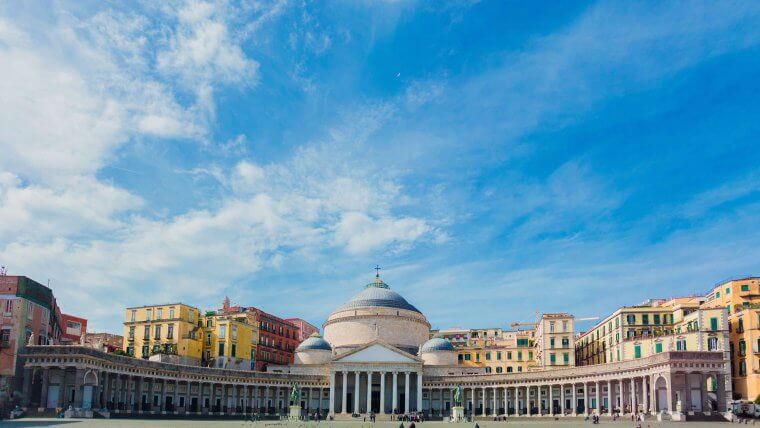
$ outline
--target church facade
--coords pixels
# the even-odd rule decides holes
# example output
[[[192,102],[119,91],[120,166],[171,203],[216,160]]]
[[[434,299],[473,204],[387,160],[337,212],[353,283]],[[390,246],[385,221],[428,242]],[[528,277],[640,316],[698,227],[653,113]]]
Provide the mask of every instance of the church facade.
[[[89,416],[97,412],[112,417],[151,415],[236,417],[249,414],[274,416],[286,414],[292,404],[300,406],[304,414],[318,414],[338,420],[375,414],[379,420],[395,414],[422,413],[429,419],[451,417],[454,405],[463,406],[465,414],[473,418],[641,413],[662,414],[677,420],[692,414],[720,414],[730,409],[731,387],[727,338],[716,351],[667,351],[639,359],[592,366],[541,367],[529,372],[486,373],[484,368],[458,365],[456,348],[439,337],[430,338],[430,324],[421,312],[377,277],[349,300],[334,310],[323,324],[324,337],[315,333],[297,347],[293,364],[268,367],[266,372],[235,370],[177,365],[120,356],[81,346],[28,346],[23,350],[24,368],[23,404],[30,409],[69,409],[71,414]],[[291,391],[295,384],[300,402],[291,403]],[[454,389],[462,390],[461,403],[454,403]]]

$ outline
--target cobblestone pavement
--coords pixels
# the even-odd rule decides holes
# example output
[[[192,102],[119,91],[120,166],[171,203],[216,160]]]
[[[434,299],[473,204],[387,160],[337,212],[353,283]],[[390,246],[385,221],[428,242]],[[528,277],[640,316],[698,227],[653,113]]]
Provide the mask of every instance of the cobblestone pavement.
[[[271,421],[257,422],[251,422],[228,420],[167,420],[133,419],[115,419],[107,420],[101,419],[89,420],[57,419],[33,419],[29,418],[12,421],[0,421],[0,426],[7,426],[11,428],[34,427],[57,427],[78,428],[101,427],[125,428],[130,427],[168,427],[172,428],[229,427],[273,428],[399,428],[400,422],[379,422],[374,424],[358,422],[304,422],[300,423]],[[513,420],[506,422],[478,422],[480,428],[495,428],[527,426],[533,428],[560,426],[569,428],[593,426],[590,422],[581,420],[562,420],[558,421],[544,420]],[[640,426],[655,428],[692,426],[705,428],[710,427],[731,426],[727,423],[715,422],[691,422],[683,423],[646,421]],[[474,428],[474,423],[462,423],[456,424],[440,422],[426,422],[415,426],[419,428]],[[603,421],[599,424],[603,426],[628,427],[635,428],[636,424],[630,421]],[[753,421],[749,421],[748,425],[754,425]],[[404,427],[408,428],[409,424],[405,422]]]

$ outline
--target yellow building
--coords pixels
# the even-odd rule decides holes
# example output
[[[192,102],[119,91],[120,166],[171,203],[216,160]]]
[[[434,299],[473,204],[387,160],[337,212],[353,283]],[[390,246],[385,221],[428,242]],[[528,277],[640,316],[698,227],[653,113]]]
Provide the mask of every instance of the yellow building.
[[[251,321],[247,313],[221,314],[209,311],[204,318],[203,365],[220,368],[231,368],[243,370],[254,370],[255,364],[256,346],[258,342],[258,324]]]
[[[700,297],[685,297],[666,300],[650,300],[640,305],[621,308],[589,330],[579,335],[576,340],[576,364],[581,365],[591,365],[630,360],[650,356],[657,353],[669,351],[728,351],[728,321],[723,310],[719,308],[702,307],[705,299]]]
[[[539,368],[545,368],[551,366],[563,366],[570,367],[575,365],[575,350],[574,317],[566,313],[544,313],[538,321],[535,332],[535,344],[536,366]]]
[[[746,277],[725,282],[715,286],[707,296],[704,306],[720,307],[728,317],[729,326],[730,352],[734,399],[755,400],[760,394],[760,277]]]
[[[180,303],[171,304],[155,305],[127,308],[125,316],[123,349],[128,355],[144,358],[193,365],[200,365],[203,344],[201,335],[202,321],[200,312],[197,308]]]
[[[468,367],[485,367],[486,373],[499,373],[522,372],[527,371],[535,365],[533,334],[533,330],[511,331],[506,331],[497,328],[493,329],[477,329],[469,330],[469,338],[466,346],[457,346],[459,364]]]

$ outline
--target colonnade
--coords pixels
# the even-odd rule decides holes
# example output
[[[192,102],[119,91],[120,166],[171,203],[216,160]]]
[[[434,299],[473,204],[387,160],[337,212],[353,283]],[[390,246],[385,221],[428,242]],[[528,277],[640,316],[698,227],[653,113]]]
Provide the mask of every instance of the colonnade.
[[[288,412],[291,384],[250,384],[209,381],[195,381],[148,376],[130,375],[71,367],[47,367],[34,370],[25,368],[23,391],[24,405],[35,405],[41,408],[62,408],[105,409],[118,412],[149,412],[188,414],[248,414],[252,413],[269,414],[284,414]],[[301,405],[305,412],[327,414],[327,387],[301,386]]]
[[[421,372],[409,370],[389,371],[366,369],[362,370],[337,370],[331,372],[329,410],[331,414],[338,413],[351,413],[358,414],[374,412],[379,414],[400,413],[415,411],[422,411],[422,398],[423,376]]]
[[[651,374],[637,376],[574,382],[551,381],[526,384],[473,386],[463,386],[463,405],[467,414],[476,417],[528,416],[577,416],[641,413],[704,411],[726,411],[725,391],[721,382],[725,382],[725,374],[716,372],[690,372]],[[452,386],[448,387],[428,388],[427,406],[422,410],[437,415],[449,416],[453,394],[445,392],[454,390]],[[718,387],[708,394],[707,379],[714,379]],[[439,406],[434,406],[433,391],[438,391]],[[448,394],[449,401],[443,399]]]

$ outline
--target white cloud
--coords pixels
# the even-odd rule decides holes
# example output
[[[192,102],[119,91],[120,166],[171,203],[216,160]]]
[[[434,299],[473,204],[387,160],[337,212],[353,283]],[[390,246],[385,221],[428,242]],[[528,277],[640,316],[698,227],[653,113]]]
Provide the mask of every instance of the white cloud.
[[[349,212],[343,214],[336,227],[335,239],[338,244],[345,245],[348,252],[356,254],[368,252],[392,243],[403,244],[414,242],[424,234],[430,231],[430,227],[421,219],[407,217],[395,218],[382,218],[374,219],[366,214],[357,212]]]
[[[178,26],[170,41],[168,49],[158,53],[157,61],[159,70],[179,77],[187,84],[196,89],[211,82],[243,84],[254,86],[258,79],[258,63],[246,57],[241,47],[230,36],[226,22],[217,10],[214,4],[198,1],[189,1],[177,12]]]

